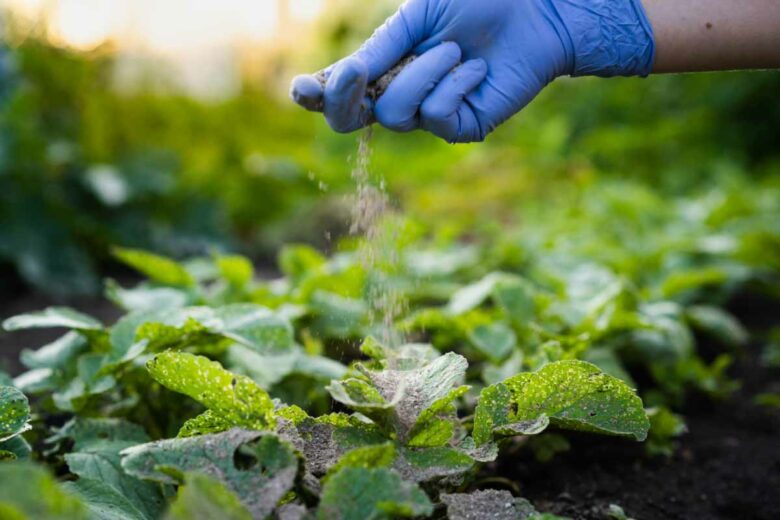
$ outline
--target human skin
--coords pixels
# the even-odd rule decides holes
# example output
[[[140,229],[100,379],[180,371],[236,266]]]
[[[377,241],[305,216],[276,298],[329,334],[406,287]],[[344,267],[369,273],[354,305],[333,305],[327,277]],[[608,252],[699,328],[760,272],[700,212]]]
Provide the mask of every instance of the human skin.
[[[747,69],[761,69],[780,68],[780,0],[643,0],[643,4],[654,31],[656,46],[656,57],[652,73],[671,73]]]

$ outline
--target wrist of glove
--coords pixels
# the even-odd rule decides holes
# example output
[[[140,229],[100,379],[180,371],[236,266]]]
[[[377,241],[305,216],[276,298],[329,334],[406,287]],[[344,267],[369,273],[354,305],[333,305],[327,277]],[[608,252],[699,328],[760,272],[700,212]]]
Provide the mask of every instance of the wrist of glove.
[[[563,34],[561,39],[567,52],[568,74],[572,76],[597,76],[602,77],[625,76],[638,76],[645,77],[651,73],[655,57],[655,42],[652,28],[640,0],[548,0],[551,10],[558,14]]]

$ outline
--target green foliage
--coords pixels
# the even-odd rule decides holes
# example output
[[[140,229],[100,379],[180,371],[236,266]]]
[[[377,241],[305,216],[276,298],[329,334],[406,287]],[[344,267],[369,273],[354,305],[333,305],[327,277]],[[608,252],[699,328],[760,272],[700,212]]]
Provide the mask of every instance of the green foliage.
[[[581,361],[561,361],[546,365],[537,372],[520,374],[483,390],[475,412],[474,425],[474,438],[478,445],[488,443],[494,434],[535,434],[541,432],[550,424],[561,428],[632,437],[640,441],[645,440],[650,425],[643,408],[641,401],[625,383],[602,372],[595,366]]]
[[[85,520],[89,517],[86,509],[78,499],[60,487],[51,475],[42,468],[28,463],[14,462],[8,463],[0,462],[0,480],[3,484],[0,488],[0,517],[12,520]]]
[[[140,272],[151,280],[165,285],[176,286],[191,286],[194,282],[193,278],[184,266],[168,258],[141,250],[124,248],[114,248],[113,253],[118,260]]]
[[[215,518],[221,518],[227,520],[251,520],[252,516],[235,495],[217,480],[199,473],[190,473],[185,475],[184,485],[180,487],[179,491],[166,516],[166,520],[209,520]]]
[[[318,518],[325,519],[388,519],[402,517],[426,516],[432,514],[433,506],[426,494],[417,485],[403,481],[400,475],[393,470],[381,467],[372,469],[348,466],[343,468],[329,479],[323,489]]]

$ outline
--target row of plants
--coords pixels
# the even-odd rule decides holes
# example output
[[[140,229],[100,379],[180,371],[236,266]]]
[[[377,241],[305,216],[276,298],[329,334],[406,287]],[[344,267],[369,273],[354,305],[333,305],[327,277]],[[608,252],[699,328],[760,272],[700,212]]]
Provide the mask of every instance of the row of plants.
[[[20,354],[27,372],[0,380],[0,517],[16,518],[313,518],[472,517],[475,511],[503,518],[553,518],[506,490],[488,489],[476,477],[485,465],[521,447],[544,461],[569,448],[567,429],[645,442],[649,455],[670,454],[685,425],[678,412],[690,389],[718,398],[738,387],[726,370],[750,338],[746,329],[722,307],[738,290],[778,297],[780,239],[778,187],[743,184],[685,199],[668,199],[635,185],[597,185],[566,211],[527,222],[515,232],[485,230],[477,240],[454,229],[435,229],[392,215],[383,223],[392,231],[399,258],[364,269],[357,240],[347,240],[329,257],[308,246],[288,246],[279,254],[279,279],[258,279],[246,257],[215,254],[182,262],[136,249],[115,249],[114,257],[149,278],[131,288],[107,280],[106,297],[127,313],[112,326],[69,308],[55,307],[6,319],[5,330],[47,327],[70,329],[53,343]],[[379,293],[399,295],[407,304],[394,317],[392,335],[373,317],[376,305],[369,296]],[[718,346],[719,355],[705,360],[696,345],[702,340]],[[776,363],[776,343],[763,357]]]

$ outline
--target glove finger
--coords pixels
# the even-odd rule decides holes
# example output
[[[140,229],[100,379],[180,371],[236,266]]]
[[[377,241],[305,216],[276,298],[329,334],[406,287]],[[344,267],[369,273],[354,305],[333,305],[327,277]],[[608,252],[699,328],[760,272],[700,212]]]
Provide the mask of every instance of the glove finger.
[[[375,116],[378,122],[389,129],[402,132],[414,130],[419,127],[419,120],[418,113],[420,106],[441,79],[460,61],[461,53],[459,46],[451,42],[445,42],[425,53],[407,66],[395,77],[386,90],[376,103]]]
[[[465,96],[480,84],[486,77],[488,68],[486,62],[481,59],[474,59],[465,62],[447,74],[424,101],[420,107],[420,127],[450,142],[465,142],[460,139],[479,140],[478,131],[475,136],[471,125],[464,131],[462,124],[463,120],[470,121],[474,119],[473,111],[467,105],[468,113],[457,117]]]
[[[314,75],[299,75],[294,78],[291,84],[290,95],[292,100],[307,110],[311,111],[322,112],[323,108],[323,100],[324,88]]]
[[[349,57],[336,64],[325,85],[323,95],[323,110],[325,118],[333,130],[342,133],[352,132],[368,124],[372,109],[372,101],[365,95],[368,81],[366,66],[361,60]]]
[[[363,61],[368,67],[368,82],[374,81],[389,70],[414,49],[426,36],[426,16],[429,0],[409,0],[401,6],[397,12],[385,21],[360,48],[353,56]]]

